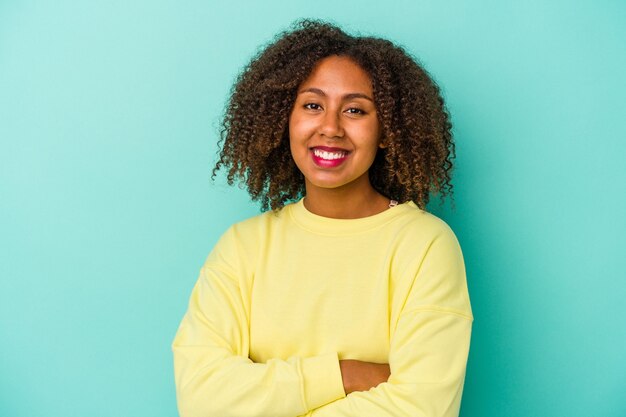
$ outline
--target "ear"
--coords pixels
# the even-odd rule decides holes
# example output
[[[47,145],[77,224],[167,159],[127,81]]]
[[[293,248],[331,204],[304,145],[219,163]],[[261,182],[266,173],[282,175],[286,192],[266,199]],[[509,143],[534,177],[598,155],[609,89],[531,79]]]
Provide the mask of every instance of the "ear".
[[[378,146],[380,149],[384,149],[388,147],[388,143],[389,139],[385,133],[386,132],[379,131],[378,143],[379,141]]]
[[[388,142],[388,138],[383,134],[381,134],[379,138],[379,142],[378,146],[380,149],[384,149],[388,147],[387,140]]]

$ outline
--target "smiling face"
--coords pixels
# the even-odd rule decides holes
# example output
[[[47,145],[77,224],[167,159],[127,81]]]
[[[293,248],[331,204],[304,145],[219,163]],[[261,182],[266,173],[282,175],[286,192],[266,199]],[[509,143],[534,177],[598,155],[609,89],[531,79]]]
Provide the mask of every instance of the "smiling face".
[[[318,62],[310,75],[300,86],[289,120],[290,148],[294,161],[305,178],[306,191],[309,195],[314,188],[323,189],[349,188],[355,192],[370,192],[372,188],[369,181],[368,171],[372,164],[380,144],[381,129],[373,99],[372,83],[368,74],[350,58],[339,56],[330,56]]]

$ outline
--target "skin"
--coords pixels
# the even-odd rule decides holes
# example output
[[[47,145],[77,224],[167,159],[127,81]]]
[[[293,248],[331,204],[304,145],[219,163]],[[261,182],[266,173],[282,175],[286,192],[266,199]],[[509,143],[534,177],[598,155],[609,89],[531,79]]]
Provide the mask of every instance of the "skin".
[[[381,142],[381,129],[373,99],[372,83],[368,74],[349,57],[331,56],[320,61],[306,80],[301,85],[289,119],[290,147],[293,159],[305,178],[306,196],[303,203],[310,212],[326,217],[348,219],[367,217],[388,209],[389,199],[376,191],[370,183],[368,173],[378,150],[384,146]],[[345,394],[357,391],[366,391],[388,380],[390,373],[389,365],[353,360],[339,360]],[[334,167],[319,167],[312,159],[312,147],[323,146],[345,149],[348,153],[347,158],[341,165]]]
[[[356,391],[367,391],[383,382],[387,382],[390,375],[390,368],[388,364],[380,364],[355,360],[339,360],[343,384],[346,395]]]
[[[325,217],[349,219],[371,216],[388,208],[389,199],[376,191],[370,184],[368,173],[378,150],[381,146],[381,129],[373,97],[372,84],[369,75],[349,57],[331,56],[320,61],[300,87],[289,119],[290,147],[293,159],[305,178],[306,195],[304,204],[309,211]],[[349,152],[346,160],[338,167],[320,167],[314,163],[311,149],[317,145],[343,149]]]

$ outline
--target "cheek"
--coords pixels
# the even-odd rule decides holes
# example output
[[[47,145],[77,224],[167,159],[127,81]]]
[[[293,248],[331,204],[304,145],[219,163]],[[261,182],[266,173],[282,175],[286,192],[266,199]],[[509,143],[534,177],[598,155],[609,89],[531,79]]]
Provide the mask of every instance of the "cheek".
[[[293,145],[298,139],[301,134],[300,129],[301,131],[301,125],[295,117],[291,117],[289,121],[289,135],[290,143],[293,147]]]
[[[373,136],[373,140],[376,145],[376,150],[378,150],[378,146],[382,141],[382,128],[377,119],[372,125],[371,127],[371,131]]]
[[[294,129],[296,125],[296,120],[297,116],[295,116],[293,112],[292,112],[289,117],[288,122],[288,127],[290,132],[292,132]]]
[[[293,155],[294,147],[294,143],[296,142],[298,134],[298,124],[294,117],[295,116],[290,116],[288,124],[289,140],[292,153]]]
[[[305,139],[313,133],[316,129],[315,119],[308,117],[299,115],[297,111],[290,116],[289,122],[289,126],[290,136],[297,140]]]
[[[303,135],[301,131],[302,126],[294,118],[290,118],[289,123],[289,141],[291,157],[298,166],[300,161],[303,157],[304,153],[303,149],[305,149],[303,146]]]

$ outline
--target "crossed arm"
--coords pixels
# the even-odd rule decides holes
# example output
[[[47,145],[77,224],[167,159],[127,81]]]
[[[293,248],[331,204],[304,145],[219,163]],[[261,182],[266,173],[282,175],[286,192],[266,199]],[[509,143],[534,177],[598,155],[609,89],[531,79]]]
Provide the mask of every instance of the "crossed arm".
[[[232,277],[234,272],[217,263],[207,262],[193,291],[187,313],[182,322],[173,344],[178,404],[181,417],[235,416],[312,417],[401,416],[438,417],[458,417],[471,331],[471,311],[455,308],[454,302],[446,303],[464,296],[464,271],[461,265],[436,259],[438,251],[450,252],[449,242],[433,246],[435,252],[421,268],[393,331],[388,364],[376,364],[339,358],[337,353],[329,352],[316,356],[269,360],[265,363],[255,363],[249,359],[249,326],[238,281]]]
[[[382,383],[387,381],[390,375],[390,369],[389,364],[380,364],[356,360],[341,360],[339,361],[345,395],[358,391],[366,391],[377,386]]]
[[[219,271],[209,266],[204,268],[192,294],[188,311],[182,322],[173,344],[180,417],[210,416],[241,416],[266,415],[292,417],[302,415],[355,391],[365,391],[387,380],[390,372],[388,364],[377,364],[354,360],[338,360],[337,354],[327,354],[306,358],[295,357],[285,360],[273,359],[263,363],[255,363],[248,358],[247,323],[241,305],[237,300],[238,289],[236,283]]]

